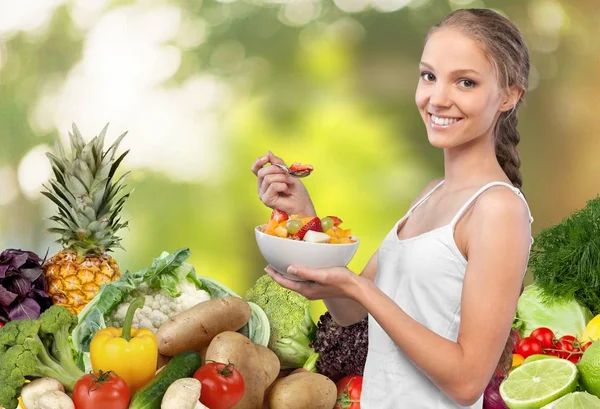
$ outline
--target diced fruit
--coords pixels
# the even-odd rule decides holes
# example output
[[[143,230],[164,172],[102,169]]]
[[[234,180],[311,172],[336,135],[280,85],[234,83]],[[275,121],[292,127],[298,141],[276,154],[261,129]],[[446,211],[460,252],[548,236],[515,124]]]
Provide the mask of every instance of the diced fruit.
[[[344,237],[348,237],[348,238],[352,236],[352,234],[351,229],[345,229],[344,231],[343,229],[342,236]]]
[[[500,395],[510,409],[520,409],[539,408],[575,390],[577,386],[577,367],[571,362],[561,359],[544,359],[524,364],[513,370],[506,380],[500,386]]]
[[[298,220],[291,219],[286,222],[286,228],[289,233],[293,235],[297,233],[303,226],[302,221]]]
[[[311,230],[307,231],[303,238],[304,241],[314,243],[329,243],[331,239],[329,235],[324,233]]]
[[[278,222],[274,219],[271,219],[267,224],[265,227],[266,230],[273,230],[279,226]]]
[[[311,230],[314,231],[318,232],[322,232],[321,222],[319,218],[318,217],[314,217],[309,221],[298,231],[296,235],[302,240],[307,231]]]
[[[289,167],[290,171],[300,175],[306,176],[310,175],[310,174],[314,169],[312,165],[304,165],[297,162],[298,163],[294,163]]]
[[[328,229],[330,230],[326,230],[325,233],[329,235],[331,237],[336,237],[336,235],[334,231],[332,230],[334,229]]]
[[[340,226],[338,225],[342,224],[342,220],[339,217],[335,216],[327,216],[332,219],[335,227]]]
[[[283,238],[287,238],[288,232],[288,231],[285,227],[281,226],[278,226],[274,231],[276,235]]]
[[[351,242],[350,238],[346,237],[342,237],[340,238],[339,239],[339,243],[342,244],[347,244],[351,243]]]
[[[310,216],[306,217],[303,217],[300,219],[303,225],[304,225],[313,220],[314,218],[314,216]]]
[[[333,219],[330,218],[332,217],[326,217],[322,219],[321,220],[322,230],[325,231],[326,231],[333,228],[334,224]]]
[[[283,221],[288,220],[289,217],[287,213],[277,209],[274,209],[271,216],[271,220],[275,220],[279,223]]]

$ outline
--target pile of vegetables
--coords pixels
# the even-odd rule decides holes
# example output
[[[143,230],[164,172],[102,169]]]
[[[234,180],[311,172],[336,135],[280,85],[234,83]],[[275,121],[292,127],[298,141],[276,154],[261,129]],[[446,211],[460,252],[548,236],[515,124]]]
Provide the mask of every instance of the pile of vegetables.
[[[222,284],[208,278],[197,276],[193,267],[184,261],[190,256],[190,250],[185,247],[170,254],[166,253],[155,259],[150,267],[134,273],[127,272],[118,280],[103,286],[99,293],[78,315],[79,323],[73,332],[73,343],[80,356],[80,365],[90,369],[89,349],[92,338],[97,331],[111,325],[118,327],[122,326],[125,312],[134,298],[142,296],[146,299],[145,306],[134,314],[134,327],[149,328],[155,332],[171,318],[182,312],[189,310],[193,306],[208,300],[227,296],[240,297]],[[239,330],[254,342],[267,346],[270,329],[268,319],[260,308],[250,302],[251,314],[250,321]]]
[[[33,319],[38,318],[40,314],[52,305],[51,297],[46,293],[44,275],[41,263],[42,259],[33,252],[14,249],[8,249],[0,253],[0,325],[10,320]]]

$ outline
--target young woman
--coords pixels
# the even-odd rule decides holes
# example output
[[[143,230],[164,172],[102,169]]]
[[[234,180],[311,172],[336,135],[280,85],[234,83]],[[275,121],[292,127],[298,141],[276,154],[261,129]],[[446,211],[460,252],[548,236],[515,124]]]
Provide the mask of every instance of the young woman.
[[[361,402],[362,409],[416,409],[481,408],[483,392],[496,369],[510,367],[511,351],[507,341],[528,260],[531,243],[531,214],[520,189],[522,181],[518,151],[517,110],[528,87],[529,59],[527,47],[519,31],[509,20],[490,10],[471,9],[455,11],[430,30],[423,52],[415,101],[426,127],[428,139],[433,146],[444,150],[445,179],[432,181],[418,196],[405,216],[393,227],[359,276],[344,268],[313,270],[300,266],[291,266],[287,272],[309,281],[291,281],[268,266],[266,270],[278,283],[311,299],[323,299],[334,319],[341,325],[350,325],[369,315],[369,345]],[[257,176],[259,197],[266,205],[293,214],[316,215],[311,199],[301,182],[288,176],[279,167],[263,165],[284,162],[270,152],[253,163],[252,170]]]

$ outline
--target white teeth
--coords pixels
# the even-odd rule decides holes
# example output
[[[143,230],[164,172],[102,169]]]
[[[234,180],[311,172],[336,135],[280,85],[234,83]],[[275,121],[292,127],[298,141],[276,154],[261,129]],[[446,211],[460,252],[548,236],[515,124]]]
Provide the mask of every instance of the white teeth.
[[[451,124],[455,123],[459,121],[459,119],[453,118],[441,118],[431,114],[431,118],[433,123],[443,126],[447,126]]]

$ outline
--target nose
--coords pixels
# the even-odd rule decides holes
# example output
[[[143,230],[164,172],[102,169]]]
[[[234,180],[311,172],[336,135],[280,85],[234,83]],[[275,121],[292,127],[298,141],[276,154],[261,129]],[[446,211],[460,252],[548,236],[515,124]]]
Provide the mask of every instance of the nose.
[[[436,107],[449,107],[451,104],[449,93],[446,87],[441,82],[437,82],[432,88],[431,94],[429,100],[429,105]]]

